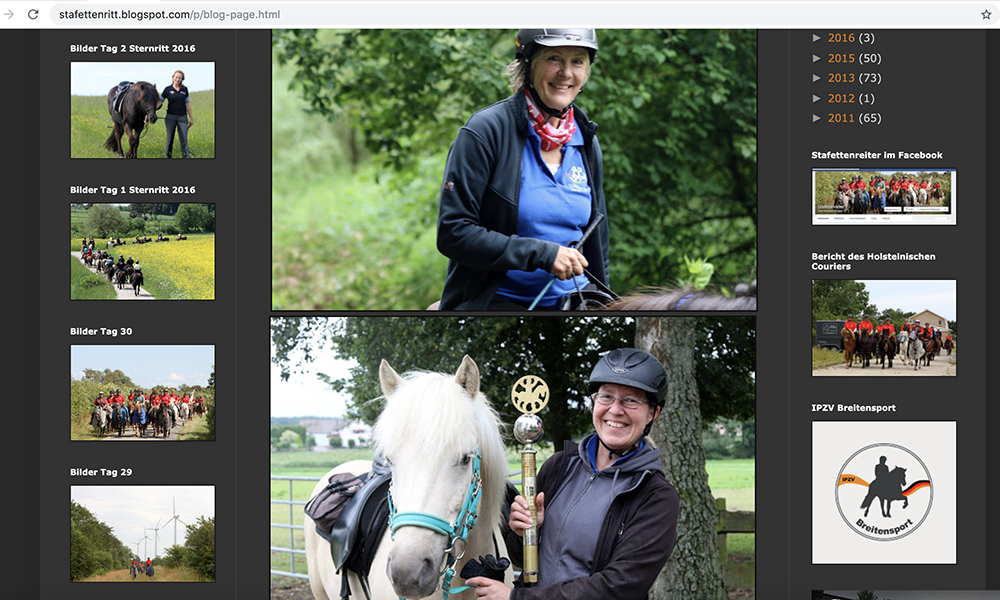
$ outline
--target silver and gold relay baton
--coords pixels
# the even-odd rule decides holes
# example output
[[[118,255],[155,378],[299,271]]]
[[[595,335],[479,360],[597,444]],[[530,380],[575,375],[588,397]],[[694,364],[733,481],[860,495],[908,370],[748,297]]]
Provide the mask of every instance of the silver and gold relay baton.
[[[549,399],[549,390],[547,384],[537,376],[530,375],[520,378],[514,385],[511,392],[511,401],[515,408],[523,413],[514,423],[514,435],[519,442],[524,444],[521,455],[522,477],[522,495],[527,501],[532,522],[532,526],[523,533],[523,553],[522,580],[526,583],[536,583],[538,579],[538,541],[536,497],[536,451],[532,445],[541,439],[543,432],[542,422],[537,413],[545,407]]]

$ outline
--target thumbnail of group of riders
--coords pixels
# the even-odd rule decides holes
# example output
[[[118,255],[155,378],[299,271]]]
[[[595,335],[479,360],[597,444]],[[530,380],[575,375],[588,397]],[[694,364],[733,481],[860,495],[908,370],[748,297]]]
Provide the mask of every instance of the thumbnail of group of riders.
[[[875,364],[892,368],[894,359],[900,360],[906,365],[912,365],[914,370],[930,366],[932,360],[944,350],[950,356],[954,347],[954,341],[951,335],[917,319],[903,323],[898,331],[888,318],[881,324],[874,325],[865,315],[855,322],[855,315],[849,315],[841,331],[841,345],[847,369],[857,364],[863,369]]]
[[[133,437],[140,438],[148,436],[167,438],[178,424],[206,414],[209,405],[204,397],[186,394],[178,395],[175,391],[167,389],[152,390],[147,394],[141,389],[128,390],[127,398],[119,388],[106,392],[100,391],[94,401],[90,423],[99,437],[113,436],[122,437],[128,433]]]
[[[814,198],[816,214],[843,214],[866,215],[928,212],[949,214],[953,195],[953,171],[938,172],[846,171],[814,171]]]

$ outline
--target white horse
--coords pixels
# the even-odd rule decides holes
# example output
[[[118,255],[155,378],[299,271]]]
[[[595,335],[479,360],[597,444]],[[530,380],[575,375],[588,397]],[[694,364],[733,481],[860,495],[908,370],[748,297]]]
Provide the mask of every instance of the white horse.
[[[499,531],[505,497],[507,465],[499,418],[479,389],[479,370],[467,355],[455,375],[415,372],[399,376],[384,359],[380,367],[380,381],[386,404],[372,432],[376,455],[384,456],[392,467],[391,502],[396,511],[395,532],[386,531],[373,559],[369,579],[372,600],[440,598],[449,545],[455,554],[465,549],[464,556],[455,555],[454,573],[459,574],[468,560],[495,553],[494,538],[504,554],[504,543]],[[329,543],[316,533],[313,521],[307,516],[303,522],[310,584],[316,600],[338,599],[342,581],[332,560]],[[480,475],[482,490],[477,525],[471,529],[465,544],[455,544],[448,536],[415,521],[425,521],[430,514],[454,526],[475,482],[474,466],[477,452],[481,453]],[[352,462],[335,468],[323,476],[313,491],[313,497],[324,488],[331,474],[343,472],[364,473],[369,467]],[[349,582],[354,597],[364,597],[358,577],[349,572]],[[474,599],[473,589],[449,595],[458,600]],[[453,589],[463,584],[457,574],[450,585]],[[507,569],[506,584],[512,583],[512,571]]]
[[[909,344],[908,353],[909,358],[913,361],[914,369],[916,371],[919,367],[919,360],[925,356],[925,350],[923,341],[918,338],[914,340]]]
[[[95,406],[91,416],[90,425],[94,427],[96,433],[101,436],[108,434],[108,429],[111,416],[109,408],[99,406]]]
[[[908,354],[908,348],[909,342],[907,332],[901,331],[897,336],[897,356],[902,356],[902,360],[906,365],[910,364],[910,360]]]

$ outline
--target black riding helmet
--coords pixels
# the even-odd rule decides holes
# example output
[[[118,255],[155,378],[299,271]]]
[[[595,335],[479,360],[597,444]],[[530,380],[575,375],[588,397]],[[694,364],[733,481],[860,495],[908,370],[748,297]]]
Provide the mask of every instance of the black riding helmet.
[[[602,383],[611,383],[633,387],[645,391],[650,404],[655,407],[662,407],[668,382],[667,375],[663,367],[655,357],[646,351],[631,348],[615,349],[602,357],[595,366],[588,381],[589,394],[597,393]]]
[[[595,394],[603,383],[611,383],[633,387],[646,392],[647,400],[654,409],[654,418],[657,414],[655,409],[662,408],[665,402],[664,398],[668,383],[667,375],[661,363],[652,355],[645,351],[631,348],[615,349],[602,357],[595,366],[588,381],[589,394]],[[654,419],[645,426],[642,437],[649,435]],[[605,445],[603,440],[598,439],[612,455],[617,453]],[[634,448],[622,454],[618,452],[618,456],[624,456],[639,446],[638,442]]]

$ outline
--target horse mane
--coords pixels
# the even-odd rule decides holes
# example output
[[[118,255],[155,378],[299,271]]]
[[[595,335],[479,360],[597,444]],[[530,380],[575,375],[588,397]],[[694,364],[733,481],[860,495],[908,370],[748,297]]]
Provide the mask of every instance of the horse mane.
[[[390,455],[402,449],[429,457],[445,455],[449,450],[475,448],[477,444],[482,450],[481,471],[483,490],[480,513],[484,519],[492,519],[490,526],[500,523],[506,491],[507,463],[500,418],[481,391],[471,400],[455,379],[455,375],[412,370],[402,375],[406,383],[398,387],[385,400],[385,406],[373,428],[373,442],[376,455]]]
[[[748,311],[757,310],[756,287],[751,295],[738,296],[731,298],[689,288],[673,289],[661,288],[623,297],[608,306],[606,310],[621,311],[710,310]]]

